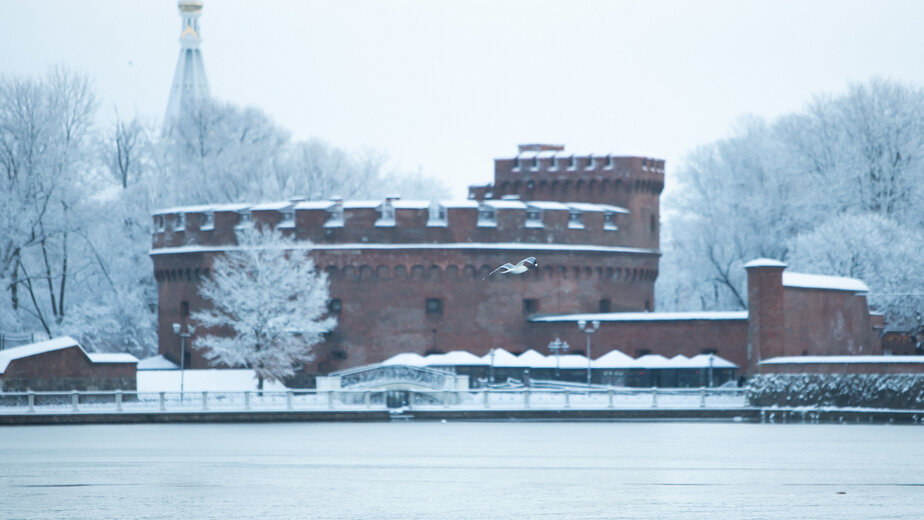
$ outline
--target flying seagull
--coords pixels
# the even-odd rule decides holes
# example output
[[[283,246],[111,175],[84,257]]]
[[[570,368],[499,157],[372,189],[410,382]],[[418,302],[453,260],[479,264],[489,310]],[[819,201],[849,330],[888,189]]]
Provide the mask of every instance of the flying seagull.
[[[516,264],[505,263],[484,277],[483,280],[484,280],[500,271],[501,274],[521,274],[527,272],[528,270],[538,268],[538,263],[535,257],[529,257],[520,261]]]

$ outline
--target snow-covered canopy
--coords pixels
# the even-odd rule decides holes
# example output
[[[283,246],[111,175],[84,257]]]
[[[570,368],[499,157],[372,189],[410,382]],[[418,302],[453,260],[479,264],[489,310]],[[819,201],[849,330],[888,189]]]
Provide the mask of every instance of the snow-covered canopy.
[[[735,364],[715,354],[699,354],[689,358],[680,354],[670,359],[658,354],[649,354],[636,359],[618,350],[613,350],[590,362],[592,369],[694,369],[711,367],[716,368],[738,368]],[[493,368],[513,368],[544,369],[559,367],[563,369],[586,370],[588,363],[587,358],[580,354],[569,354],[559,355],[557,360],[554,354],[545,355],[532,348],[517,356],[503,348],[496,348],[494,351]],[[447,353],[433,354],[424,356],[414,353],[401,353],[386,359],[381,365],[400,365],[422,367],[479,366],[492,366],[491,352],[479,357],[465,351],[452,351]]]

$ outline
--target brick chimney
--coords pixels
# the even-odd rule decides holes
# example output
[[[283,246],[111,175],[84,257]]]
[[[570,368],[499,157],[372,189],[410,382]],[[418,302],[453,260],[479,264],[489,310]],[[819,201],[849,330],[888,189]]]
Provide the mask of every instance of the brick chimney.
[[[748,277],[748,301],[749,313],[748,317],[747,374],[752,375],[758,373],[758,363],[763,359],[784,355],[784,315],[782,274],[788,264],[772,259],[760,258],[744,264]]]

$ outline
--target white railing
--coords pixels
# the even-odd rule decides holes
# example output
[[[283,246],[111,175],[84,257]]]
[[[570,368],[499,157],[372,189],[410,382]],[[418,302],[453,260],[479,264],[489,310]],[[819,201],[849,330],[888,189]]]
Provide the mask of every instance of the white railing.
[[[464,391],[376,391],[351,390],[321,391],[311,389],[280,391],[208,392],[73,391],[69,392],[22,392],[0,393],[0,414],[150,413],[295,411],[406,410],[469,410],[640,409],[741,408],[747,406],[744,389],[708,388],[619,388],[585,390],[535,389],[498,390],[494,389],[472,389]]]

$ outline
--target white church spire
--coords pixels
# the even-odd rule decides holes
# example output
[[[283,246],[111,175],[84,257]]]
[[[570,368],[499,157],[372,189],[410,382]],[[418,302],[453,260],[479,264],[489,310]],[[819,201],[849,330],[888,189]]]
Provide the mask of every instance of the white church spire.
[[[182,19],[182,30],[180,38],[181,47],[172,85],[164,121],[164,129],[177,121],[185,105],[209,97],[209,90],[200,48],[201,41],[200,36],[199,19],[203,5],[202,1],[181,0],[177,3]]]

